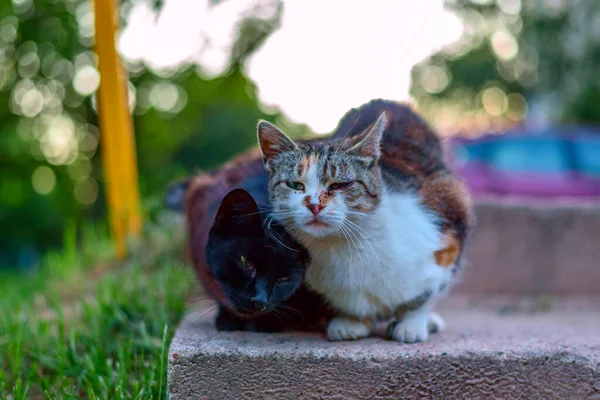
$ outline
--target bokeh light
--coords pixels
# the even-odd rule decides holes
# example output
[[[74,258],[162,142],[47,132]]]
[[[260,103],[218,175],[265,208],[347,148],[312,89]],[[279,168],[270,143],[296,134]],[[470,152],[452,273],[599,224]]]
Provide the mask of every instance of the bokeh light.
[[[518,53],[519,49],[518,43],[516,39],[511,33],[501,30],[494,33],[491,38],[492,49],[499,59],[506,61],[514,59]]]
[[[182,109],[185,106],[187,99],[185,92],[182,88],[175,84],[164,81],[155,84],[150,91],[149,96],[149,103],[155,108],[160,111],[172,113],[176,113]]]
[[[42,195],[46,195],[52,192],[55,186],[56,182],[56,177],[54,171],[50,167],[46,166],[40,166],[35,169],[32,175],[32,180],[31,178],[33,188],[36,192]]]
[[[96,68],[90,65],[84,65],[76,71],[73,83],[73,85],[76,91],[83,96],[87,96],[90,95],[96,91],[99,85],[100,81],[100,77],[99,73]]]
[[[507,96],[508,104],[508,109],[507,114],[508,118],[515,122],[523,121],[526,117],[528,112],[528,107],[526,99],[520,94],[516,93],[512,93]]]
[[[429,65],[424,67],[422,74],[422,85],[428,92],[433,94],[438,93],[444,90],[448,85],[450,81],[448,73],[442,68],[438,66],[434,65]]]
[[[499,116],[503,114],[507,111],[508,107],[508,101],[507,97],[503,91],[497,87],[489,87],[483,91],[482,96],[482,103],[485,109],[490,115],[495,116]]]
[[[49,119],[46,130],[41,139],[41,146],[42,152],[46,158],[51,164],[58,165],[71,164],[77,158],[78,150],[78,143],[75,137],[75,127],[72,119],[66,115],[63,115]]]
[[[521,11],[522,4],[522,0],[497,0],[497,3],[499,7],[504,13],[512,15],[518,15]]]
[[[75,183],[74,192],[75,199],[81,204],[86,206],[93,204],[96,200],[98,196],[98,185],[95,179],[88,177],[79,180]]]

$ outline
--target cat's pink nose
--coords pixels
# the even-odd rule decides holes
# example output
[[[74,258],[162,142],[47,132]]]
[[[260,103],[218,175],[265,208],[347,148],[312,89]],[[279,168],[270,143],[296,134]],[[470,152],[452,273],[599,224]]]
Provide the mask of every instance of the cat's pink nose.
[[[320,204],[310,204],[307,206],[312,213],[314,217],[317,217],[321,211],[326,207]]]

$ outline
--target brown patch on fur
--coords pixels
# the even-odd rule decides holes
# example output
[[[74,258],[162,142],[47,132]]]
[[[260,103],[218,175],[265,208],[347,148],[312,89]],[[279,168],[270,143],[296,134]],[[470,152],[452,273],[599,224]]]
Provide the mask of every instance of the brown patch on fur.
[[[306,207],[308,207],[310,203],[311,196],[307,196],[309,195],[305,196],[302,202],[302,205]]]
[[[370,292],[365,292],[365,297],[368,303],[373,306],[375,307],[379,307],[382,304],[380,300]]]
[[[384,145],[382,151],[382,158],[384,163],[390,168],[399,172],[404,179],[410,180],[410,186],[417,187],[433,173],[437,170],[441,169],[445,169],[442,158],[440,147],[436,137],[431,134],[428,127],[424,125],[412,122],[405,125],[403,135],[392,135],[384,136]]]
[[[458,259],[460,252],[460,243],[451,232],[448,236],[447,234],[445,241],[449,244],[443,249],[439,250],[434,253],[435,260],[437,265],[444,267],[448,267],[454,264]]]
[[[329,194],[325,192],[326,193],[322,193],[319,197],[320,204],[324,207],[328,205],[332,198]]]
[[[328,194],[324,192],[319,197],[319,202],[320,204],[323,208],[327,206],[331,200],[332,197],[328,195]],[[302,206],[308,207],[310,206],[311,196],[306,195],[308,196],[305,196],[302,202]]]
[[[424,181],[419,192],[421,196],[423,204],[440,217],[440,227],[445,239],[445,247],[434,254],[438,265],[446,267],[458,262],[463,251],[465,243],[474,224],[474,218],[470,195],[462,182],[448,172],[441,172],[430,177]]]
[[[297,172],[298,176],[302,176],[305,169],[305,165],[304,162],[300,162],[298,166],[298,170]]]

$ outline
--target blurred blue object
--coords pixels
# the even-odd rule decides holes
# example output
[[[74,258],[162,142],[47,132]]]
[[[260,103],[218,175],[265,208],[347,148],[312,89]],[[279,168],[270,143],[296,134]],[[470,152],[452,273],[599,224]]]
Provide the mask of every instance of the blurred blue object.
[[[475,193],[514,194],[540,196],[600,196],[600,129],[585,127],[554,127],[538,130],[516,130],[508,131],[503,134],[488,134],[475,139],[458,138],[450,141],[450,154],[456,169]]]

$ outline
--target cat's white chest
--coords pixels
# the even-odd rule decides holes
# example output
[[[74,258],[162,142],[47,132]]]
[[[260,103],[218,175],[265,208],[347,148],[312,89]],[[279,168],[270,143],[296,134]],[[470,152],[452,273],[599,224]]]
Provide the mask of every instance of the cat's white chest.
[[[404,194],[385,196],[376,213],[360,226],[350,238],[348,234],[335,242],[321,245],[317,243],[310,248],[312,260],[306,276],[306,281],[311,287],[325,296],[329,302],[344,312],[357,317],[382,316],[391,315],[398,306],[410,301],[428,291],[436,293],[440,290],[440,286],[447,284],[451,277],[450,268],[442,268],[435,263],[434,252],[441,248],[441,235],[435,223],[435,219],[420,206],[416,197]]]

